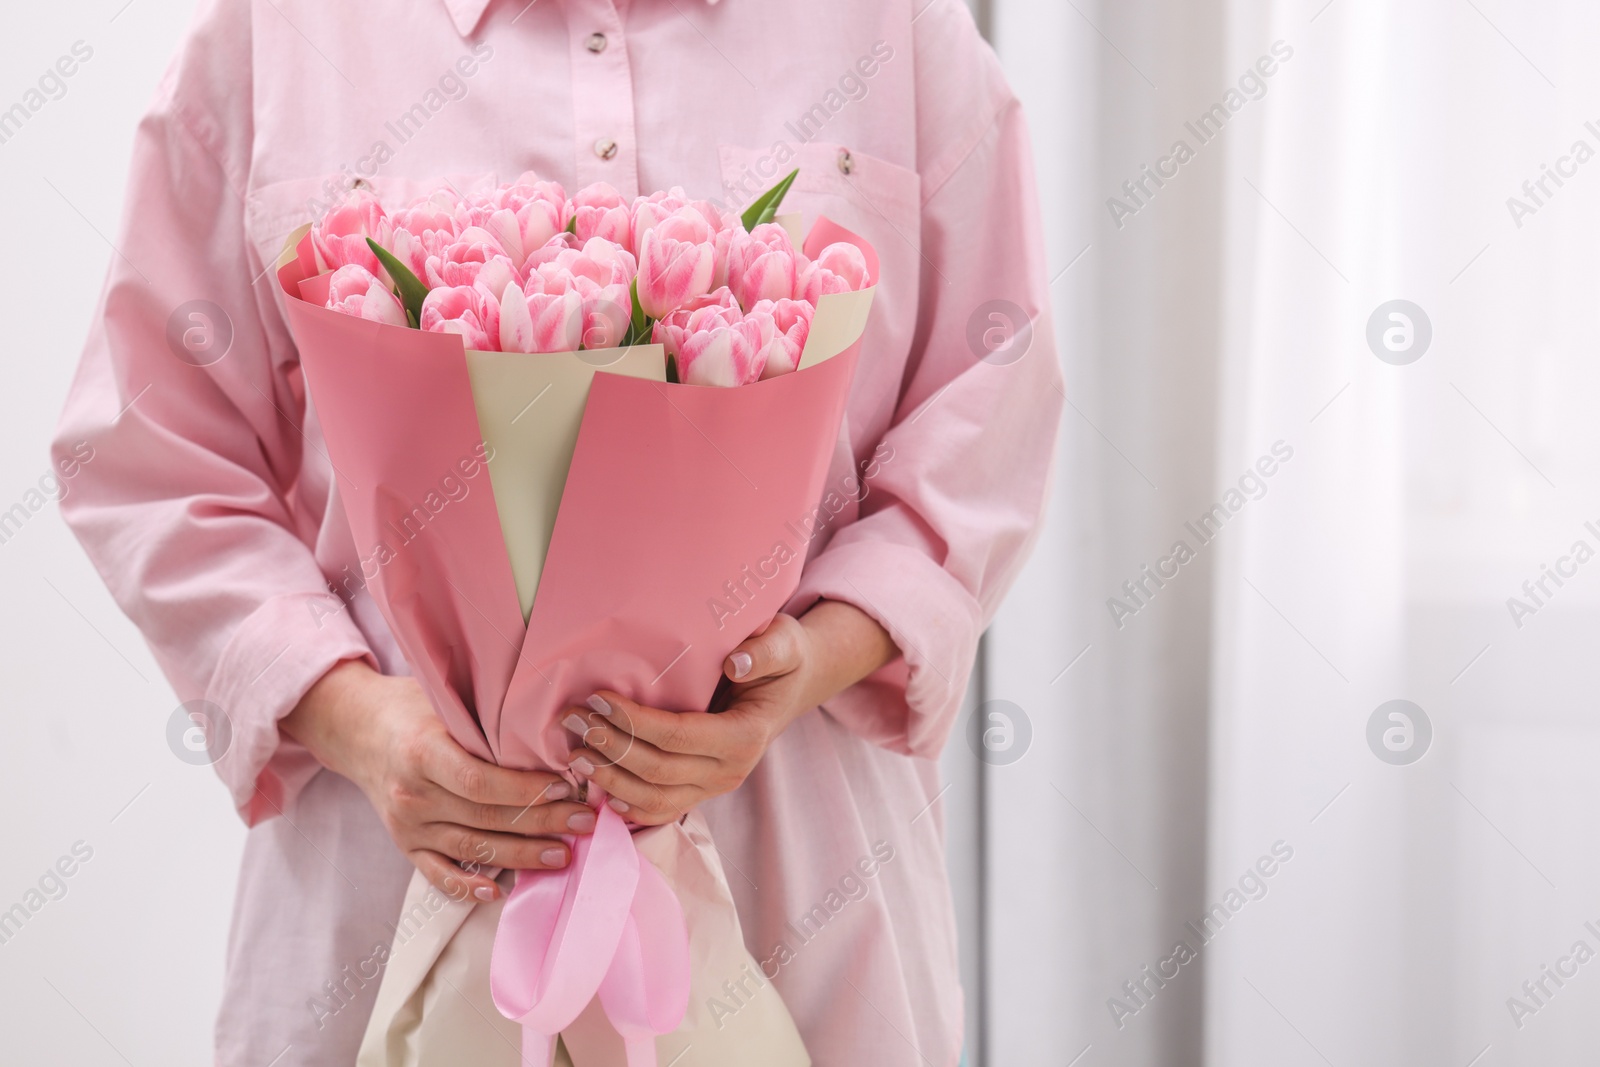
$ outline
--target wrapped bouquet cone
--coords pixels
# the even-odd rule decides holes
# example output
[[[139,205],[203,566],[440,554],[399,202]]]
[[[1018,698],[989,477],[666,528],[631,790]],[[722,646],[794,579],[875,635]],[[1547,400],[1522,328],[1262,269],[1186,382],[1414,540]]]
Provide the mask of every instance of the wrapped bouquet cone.
[[[805,242],[808,254],[839,241],[857,245],[869,266],[866,288],[820,297],[797,371],[735,389],[668,383],[659,345],[547,355],[468,351],[458,334],[425,332],[342,314],[326,307],[329,281],[308,238],[291,245],[278,271],[289,320],[370,591],[408,662],[456,740],[477,757],[512,767],[570,773],[561,710],[603,687],[658,708],[704,711],[713,696],[725,656],[778,613],[797,588],[808,545],[791,530],[817,503],[835,447],[876,280],[876,256],[862,239],[820,219]],[[599,820],[593,836],[573,838],[567,869],[500,875],[511,891],[501,904],[448,903],[415,876],[360,1056],[363,1065],[545,1064],[567,1055],[577,1067],[801,1066],[810,1062],[781,998],[746,949],[717,854],[699,817],[652,829],[631,828],[590,790]]]

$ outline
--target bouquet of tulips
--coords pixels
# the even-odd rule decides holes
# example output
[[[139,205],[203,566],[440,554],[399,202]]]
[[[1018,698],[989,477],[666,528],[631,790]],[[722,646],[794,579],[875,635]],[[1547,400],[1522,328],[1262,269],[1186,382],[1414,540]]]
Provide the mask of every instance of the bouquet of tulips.
[[[820,498],[831,468],[855,469],[841,423],[877,278],[877,256],[866,241],[822,218],[802,237],[797,216],[777,214],[793,174],[737,217],[677,190],[628,201],[601,184],[568,198],[559,185],[526,178],[477,197],[445,191],[392,210],[365,192],[293,235],[277,272],[290,325],[361,562],[361,578],[452,736],[479,759],[566,774],[573,741],[558,720],[599,688],[673,711],[709,711],[727,654],[789,605],[810,545],[795,535]],[[500,875],[510,894],[495,904],[445,902],[418,874],[412,881],[358,1063],[363,1067],[443,1064],[722,1067],[802,1067],[810,1062],[782,1000],[747,950],[716,849],[699,815],[645,830],[624,822],[592,783],[577,782],[598,813],[594,834],[573,839],[566,869]],[[730,981],[743,991],[736,1013],[721,998]]]
[[[649,339],[665,348],[669,381],[718,386],[742,385],[797,370],[820,296],[864,289],[868,267],[861,249],[846,240],[829,244],[812,260],[799,250],[787,229],[770,221],[794,174],[739,218],[710,202],[690,200],[680,188],[627,202],[610,185],[596,183],[569,199],[560,185],[527,177],[484,196],[465,198],[447,190],[413,203],[390,216],[370,193],[362,192],[315,224],[310,232],[320,267],[332,270],[327,307],[383,323],[459,334],[470,349],[534,354],[615,348]]]

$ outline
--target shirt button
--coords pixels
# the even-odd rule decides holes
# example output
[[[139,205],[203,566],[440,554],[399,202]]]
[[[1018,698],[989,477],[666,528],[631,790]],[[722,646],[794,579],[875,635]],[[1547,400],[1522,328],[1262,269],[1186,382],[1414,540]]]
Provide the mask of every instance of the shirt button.
[[[855,168],[855,163],[852,153],[847,149],[840,149],[837,162],[839,170],[845,175],[848,176],[852,174]]]
[[[602,33],[597,32],[591,35],[586,41],[586,48],[592,53],[598,54],[604,51],[608,44],[607,37]]]
[[[597,156],[603,160],[609,161],[617,155],[619,147],[615,140],[608,138],[602,138],[595,143],[594,150]]]

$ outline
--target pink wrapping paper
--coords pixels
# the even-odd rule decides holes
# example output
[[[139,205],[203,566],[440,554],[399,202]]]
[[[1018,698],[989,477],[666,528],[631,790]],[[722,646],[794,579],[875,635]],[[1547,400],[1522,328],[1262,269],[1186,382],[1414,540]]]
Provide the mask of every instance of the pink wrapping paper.
[[[461,338],[376,324],[323,308],[326,285],[305,242],[279,273],[289,320],[326,442],[372,596],[453,737],[472,754],[513,768],[566,770],[572,742],[559,721],[565,709],[603,687],[658,708],[704,711],[714,694],[725,656],[773,617],[795,592],[803,564],[785,524],[801,520],[820,498],[859,352],[859,342],[823,363],[749,386],[725,389],[668,384],[603,373],[595,375],[530,618],[524,623],[492,493]],[[559,1032],[596,993],[629,1046],[629,1064],[654,1062],[637,1049],[650,1033],[670,1032],[672,1007],[687,991],[686,956],[653,868],[643,878],[620,819],[601,806],[604,829],[574,849],[572,866],[560,872],[522,872],[502,917],[492,972],[497,1003],[509,1017],[523,1019],[529,1038]],[[849,240],[863,248],[876,282],[877,257],[863,240],[821,219],[805,243],[810,256],[832,241]],[[612,969],[579,966],[575,951],[612,959]],[[581,973],[578,986],[552,990],[552,975]],[[635,871],[626,893],[609,884]],[[576,908],[583,931],[569,925]]]

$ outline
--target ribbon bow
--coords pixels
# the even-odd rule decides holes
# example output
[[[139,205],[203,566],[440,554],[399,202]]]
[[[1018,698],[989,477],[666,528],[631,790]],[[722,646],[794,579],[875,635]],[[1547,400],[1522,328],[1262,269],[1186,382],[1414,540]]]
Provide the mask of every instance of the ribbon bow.
[[[608,1020],[625,1042],[628,1067],[656,1067],[655,1037],[675,1031],[686,1014],[690,989],[690,958],[685,920],[679,901],[658,870],[639,855],[624,821],[604,802],[604,794],[590,782],[591,797],[598,807],[595,833],[575,841],[570,866],[558,871],[520,870],[502,912],[491,956],[490,982],[493,1001],[503,1015],[523,1025],[523,1067],[550,1067],[557,1035],[572,1024],[597,994]]]

